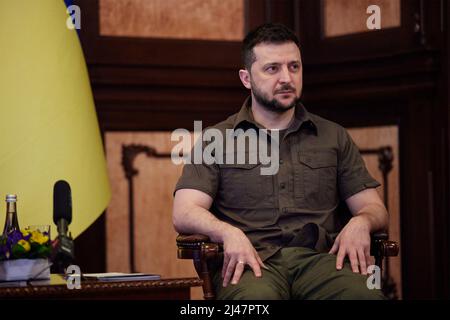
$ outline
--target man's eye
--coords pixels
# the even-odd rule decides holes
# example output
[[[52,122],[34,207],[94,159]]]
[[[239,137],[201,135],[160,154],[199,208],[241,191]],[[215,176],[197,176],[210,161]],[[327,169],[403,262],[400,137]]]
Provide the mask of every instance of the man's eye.
[[[296,64],[290,66],[291,70],[296,71],[298,71],[300,69],[300,65]]]
[[[277,71],[279,69],[275,66],[270,66],[265,70],[271,73],[273,73]]]

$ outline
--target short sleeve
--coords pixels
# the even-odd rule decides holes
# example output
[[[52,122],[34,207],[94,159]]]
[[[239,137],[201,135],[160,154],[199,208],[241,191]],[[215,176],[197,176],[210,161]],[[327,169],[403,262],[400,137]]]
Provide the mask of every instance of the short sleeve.
[[[375,188],[381,185],[369,173],[362,158],[358,148],[351,138],[347,131],[342,126],[339,135],[338,167],[338,186],[341,199],[344,200],[355,194],[368,188]]]
[[[183,168],[182,173],[175,187],[174,193],[181,189],[195,189],[203,192],[209,195],[214,199],[217,193],[219,182],[220,175],[219,170],[217,164],[205,164],[203,160],[201,164],[189,163],[185,164]]]

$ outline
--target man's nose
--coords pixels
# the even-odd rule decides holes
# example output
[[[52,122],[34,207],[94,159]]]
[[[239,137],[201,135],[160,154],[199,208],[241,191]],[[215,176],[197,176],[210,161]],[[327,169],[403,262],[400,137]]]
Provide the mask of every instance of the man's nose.
[[[291,75],[287,66],[283,66],[281,70],[280,77],[279,79],[280,83],[290,83],[292,79],[291,80]]]

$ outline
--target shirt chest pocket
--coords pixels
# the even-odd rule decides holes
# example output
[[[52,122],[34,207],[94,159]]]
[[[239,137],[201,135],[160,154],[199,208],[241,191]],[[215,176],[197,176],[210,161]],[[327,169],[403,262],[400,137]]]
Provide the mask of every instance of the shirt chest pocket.
[[[273,176],[269,175],[261,175],[261,164],[226,164],[222,165],[219,165],[221,173],[218,196],[225,206],[232,208],[268,208],[273,207]]]
[[[337,200],[337,156],[335,150],[314,150],[312,151],[302,151],[298,153],[299,166],[297,171],[299,175],[295,178],[296,188],[296,199],[301,202],[302,206],[306,206],[310,209],[318,210],[330,208],[334,206]]]

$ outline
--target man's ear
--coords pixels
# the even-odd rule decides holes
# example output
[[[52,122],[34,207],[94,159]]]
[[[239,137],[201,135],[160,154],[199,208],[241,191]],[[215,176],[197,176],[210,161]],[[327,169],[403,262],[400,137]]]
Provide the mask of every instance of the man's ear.
[[[251,89],[250,73],[249,72],[247,69],[240,69],[239,72],[239,76],[242,83],[247,89]]]

